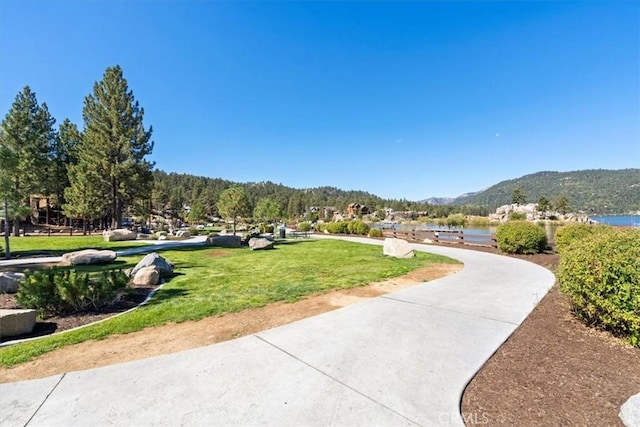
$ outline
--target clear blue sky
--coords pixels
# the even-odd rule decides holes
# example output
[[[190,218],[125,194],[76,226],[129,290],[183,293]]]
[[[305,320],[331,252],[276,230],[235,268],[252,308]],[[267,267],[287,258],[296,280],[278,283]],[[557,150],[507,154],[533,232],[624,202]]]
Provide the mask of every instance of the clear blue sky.
[[[27,84],[36,92],[39,103],[46,102],[59,124],[67,117],[82,128],[82,101],[108,66],[119,64],[145,114],[145,125],[154,127],[155,148],[151,158],[161,170],[241,181],[271,181],[298,188],[332,185],[343,189],[365,190],[383,197],[417,200],[432,196],[454,196],[542,170],[614,169],[640,167],[640,1],[449,2],[445,1],[379,2],[199,1],[60,1],[0,0],[0,115],[4,118],[17,93]]]

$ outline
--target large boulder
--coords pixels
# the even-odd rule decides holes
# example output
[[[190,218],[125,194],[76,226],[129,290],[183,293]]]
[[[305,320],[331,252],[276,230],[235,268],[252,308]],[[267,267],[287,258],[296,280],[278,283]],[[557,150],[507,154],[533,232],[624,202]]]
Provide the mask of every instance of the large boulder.
[[[62,265],[70,265],[93,264],[109,263],[114,261],[117,256],[116,252],[109,250],[86,249],[86,250],[77,251],[64,254],[61,261]]]
[[[154,286],[158,284],[160,280],[160,274],[158,268],[154,264],[149,266],[143,267],[137,271],[133,277],[132,282],[137,285],[148,286]]]
[[[157,253],[153,252],[154,253],[147,254],[129,273],[129,277],[135,277],[138,271],[146,267],[153,266],[157,268],[159,274],[162,278],[171,276],[173,273],[174,265],[169,261],[164,258]]]
[[[395,238],[387,238],[384,240],[383,251],[383,255],[399,258],[410,258],[414,257],[414,253],[410,246],[408,242],[404,240]]]
[[[636,426],[640,426],[640,393],[637,394],[630,397],[622,406],[619,415],[624,425],[628,427]]]
[[[249,239],[248,244],[251,249],[251,250],[272,249],[274,245],[274,242],[266,238],[260,238],[254,237],[254,238]]]
[[[105,241],[118,241],[137,240],[137,233],[134,231],[126,229],[115,229],[113,230],[105,230],[103,233],[103,237]]]
[[[176,233],[176,237],[186,239],[191,237],[191,233],[187,230],[180,230]]]
[[[206,241],[206,245],[210,246],[223,247],[230,248],[241,247],[241,237],[232,235],[220,235],[216,236],[209,236]]]
[[[32,332],[36,322],[36,317],[37,311],[29,309],[0,309],[0,337],[16,336]]]
[[[12,272],[0,272],[0,293],[17,293],[19,287],[19,283],[24,277],[24,273]]]

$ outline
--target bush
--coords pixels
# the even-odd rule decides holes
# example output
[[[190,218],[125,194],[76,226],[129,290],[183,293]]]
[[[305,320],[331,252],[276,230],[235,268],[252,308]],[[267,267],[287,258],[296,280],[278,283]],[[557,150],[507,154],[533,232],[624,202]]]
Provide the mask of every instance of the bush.
[[[331,233],[336,234],[348,234],[348,222],[344,221],[336,221],[338,222],[333,222],[328,224],[327,226],[327,230]]]
[[[368,236],[373,238],[374,237],[383,237],[383,232],[381,229],[375,228],[371,228],[369,231]]]
[[[274,228],[273,224],[265,224],[263,223],[259,225],[260,234],[261,233],[272,233],[274,232]]]
[[[356,221],[352,221],[348,222],[347,227],[349,234],[366,235],[368,234],[370,228],[368,224],[363,221],[359,220],[354,220]]]
[[[311,231],[311,223],[309,222],[302,222],[300,223],[299,223],[297,228],[298,230],[303,232],[307,232]]]
[[[594,233],[588,238],[577,239],[570,244],[571,250],[562,250],[557,276],[560,290],[570,298],[574,313],[588,325],[595,325],[610,331],[616,335],[626,337],[632,345],[640,348],[640,230],[619,230],[607,227],[609,229]]]
[[[448,227],[461,227],[465,226],[466,222],[467,222],[463,214],[454,214],[447,217],[446,222]]]
[[[557,252],[562,252],[568,248],[573,243],[592,236],[597,233],[603,232],[611,227],[599,225],[598,226],[585,224],[574,223],[560,227],[555,231],[555,243]]]
[[[522,221],[526,220],[526,214],[525,214],[521,212],[511,212],[509,215],[509,220],[516,221]]]
[[[509,254],[533,254],[542,252],[545,250],[547,243],[546,233],[542,228],[532,223],[524,221],[509,221],[498,226],[496,233],[496,238],[499,250]]]
[[[128,283],[128,277],[120,270],[103,271],[97,278],[91,278],[88,273],[81,273],[74,270],[62,270],[54,267],[50,269],[38,270],[31,273],[27,272],[24,278],[20,283],[19,289],[15,300],[24,308],[36,309],[42,313],[51,314],[61,314],[84,311],[90,309],[96,310],[113,303],[120,298]]]

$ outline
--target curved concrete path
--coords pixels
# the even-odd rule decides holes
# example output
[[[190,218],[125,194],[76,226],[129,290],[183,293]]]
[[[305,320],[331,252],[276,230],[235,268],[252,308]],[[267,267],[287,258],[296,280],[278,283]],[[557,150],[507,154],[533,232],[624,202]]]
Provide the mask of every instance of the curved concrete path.
[[[58,375],[42,379],[0,385],[0,426],[90,425],[274,425],[278,426],[373,425],[463,425],[459,409],[462,392],[473,375],[526,317],[556,281],[551,272],[534,264],[517,259],[450,247],[413,245],[415,249],[449,256],[465,262],[465,268],[457,274],[246,337],[201,348],[107,367]],[[491,414],[474,414],[478,422],[491,420]],[[349,239],[377,245],[382,242],[366,239]]]

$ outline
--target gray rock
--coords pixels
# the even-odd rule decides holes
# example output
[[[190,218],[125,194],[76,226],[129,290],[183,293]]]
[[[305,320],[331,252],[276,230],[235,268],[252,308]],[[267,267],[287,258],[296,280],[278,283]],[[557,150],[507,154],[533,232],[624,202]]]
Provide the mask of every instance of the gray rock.
[[[186,230],[181,230],[176,233],[176,237],[181,238],[190,238],[191,236],[190,232]]]
[[[158,254],[154,252],[149,254],[148,254],[128,273],[130,277],[135,277],[138,271],[146,267],[151,266],[155,266],[157,269],[159,274],[161,278],[167,277],[172,275],[174,267],[174,265],[170,262]]]
[[[232,248],[237,247],[241,247],[241,236],[225,235],[220,235],[218,236],[209,236],[206,241],[206,245],[211,246]]]
[[[115,229],[113,230],[105,230],[103,233],[103,237],[105,241],[117,241],[136,240],[137,236],[137,233],[131,230],[125,229]]]
[[[622,405],[619,415],[623,423],[627,427],[636,427],[640,426],[640,393],[632,396]]]
[[[117,256],[116,252],[109,250],[86,249],[79,251],[67,253],[62,256],[61,264],[65,265],[97,264],[113,262]]]
[[[0,293],[16,293],[19,288],[19,283],[24,277],[24,273],[12,272],[0,272]]]
[[[389,256],[399,258],[410,258],[414,257],[414,253],[410,246],[408,242],[404,240],[395,238],[386,238],[384,241],[383,250],[383,254]]]
[[[160,280],[160,274],[158,269],[154,264],[149,266],[143,267],[136,272],[132,282],[137,285],[150,286],[154,286],[158,284]]]
[[[248,244],[251,249],[251,250],[272,249],[274,245],[274,242],[266,238],[258,238],[254,237],[249,240]]]
[[[0,337],[16,336],[19,335],[32,332],[36,322],[36,310],[16,309],[0,309]]]

